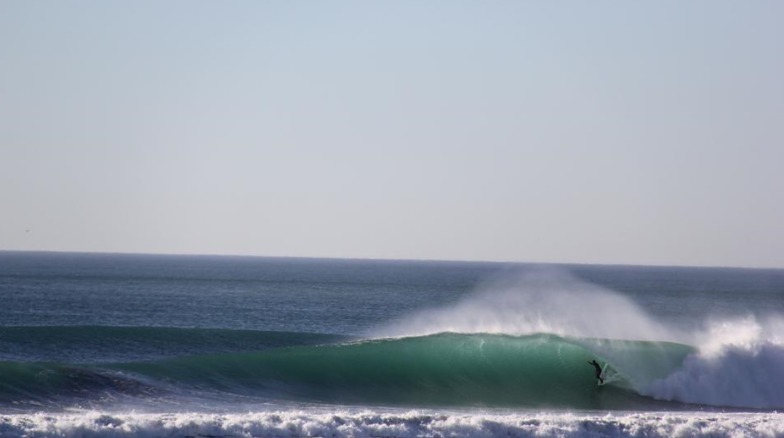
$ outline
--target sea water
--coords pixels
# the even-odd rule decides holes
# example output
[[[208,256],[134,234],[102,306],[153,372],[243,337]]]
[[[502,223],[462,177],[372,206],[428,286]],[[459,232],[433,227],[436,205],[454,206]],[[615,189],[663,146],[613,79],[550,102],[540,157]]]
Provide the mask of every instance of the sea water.
[[[0,252],[0,436],[258,436],[262,437],[345,436],[421,437],[425,436],[784,436],[784,339],[784,270],[353,260]],[[590,361],[596,359],[604,368],[605,385],[598,385]]]

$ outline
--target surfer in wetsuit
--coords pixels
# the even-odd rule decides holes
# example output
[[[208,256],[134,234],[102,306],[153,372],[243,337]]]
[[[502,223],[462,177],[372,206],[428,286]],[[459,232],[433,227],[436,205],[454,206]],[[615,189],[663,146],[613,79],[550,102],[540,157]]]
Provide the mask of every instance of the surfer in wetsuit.
[[[603,378],[601,377],[602,373],[602,369],[598,362],[595,359],[587,363],[592,365],[595,369],[595,376],[599,381],[600,384],[603,384],[604,382]]]

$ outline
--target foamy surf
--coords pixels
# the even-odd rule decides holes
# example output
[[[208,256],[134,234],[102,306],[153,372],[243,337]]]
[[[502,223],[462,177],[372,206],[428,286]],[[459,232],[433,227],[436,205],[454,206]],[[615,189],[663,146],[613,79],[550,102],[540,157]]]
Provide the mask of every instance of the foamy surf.
[[[683,413],[679,412],[610,414],[556,413],[439,412],[423,410],[396,411],[392,410],[329,410],[316,408],[235,414],[195,413],[121,413],[83,412],[54,414],[0,415],[0,436],[11,437],[219,437],[295,438],[302,437],[379,437],[398,438],[431,437],[576,437],[747,437],[775,437],[784,435],[784,416],[774,413]]]
[[[700,337],[702,341],[699,350],[685,359],[682,366],[665,378],[655,381],[642,392],[662,400],[673,400],[710,405],[767,409],[784,409],[784,341],[782,337],[783,318],[773,317],[761,320],[751,317],[727,321],[713,321]]]

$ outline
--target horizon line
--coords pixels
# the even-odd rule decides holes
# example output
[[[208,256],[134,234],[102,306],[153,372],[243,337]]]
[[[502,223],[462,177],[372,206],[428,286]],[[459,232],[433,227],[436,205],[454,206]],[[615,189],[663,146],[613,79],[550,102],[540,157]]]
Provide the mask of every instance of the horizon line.
[[[436,259],[426,258],[359,257],[339,256],[302,256],[280,255],[242,254],[214,253],[157,252],[109,251],[81,250],[30,250],[0,249],[0,254],[5,253],[63,254],[92,255],[144,256],[193,257],[259,258],[274,259],[325,260],[397,262],[448,263],[455,263],[539,265],[586,266],[615,267],[665,268],[688,269],[726,269],[749,270],[784,270],[784,267],[779,267],[712,265],[647,264],[631,263],[621,263],[603,262],[599,263],[581,262],[527,261],[497,260]]]

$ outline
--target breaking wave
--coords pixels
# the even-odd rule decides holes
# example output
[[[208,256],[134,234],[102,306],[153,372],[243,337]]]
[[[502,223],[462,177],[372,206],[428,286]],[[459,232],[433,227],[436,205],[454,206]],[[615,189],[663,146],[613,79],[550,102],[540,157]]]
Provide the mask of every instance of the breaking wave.
[[[46,402],[54,397],[117,394],[129,396],[145,396],[173,388],[236,394],[310,402],[420,406],[547,406],[586,409],[649,409],[655,407],[656,401],[640,395],[640,389],[650,382],[670,375],[694,349],[681,344],[597,339],[575,339],[546,334],[515,336],[480,334],[439,334],[421,337],[388,339],[316,346],[300,346],[256,352],[182,357],[152,361],[77,367],[73,365],[0,363],[0,399]],[[587,362],[594,358],[605,364],[606,385],[598,387],[592,368]]]

